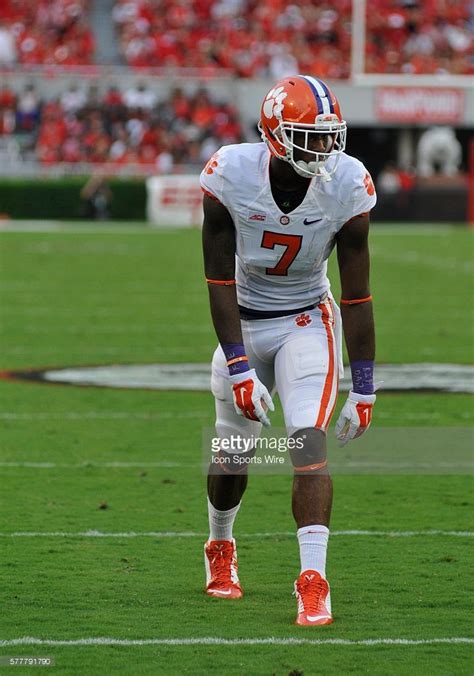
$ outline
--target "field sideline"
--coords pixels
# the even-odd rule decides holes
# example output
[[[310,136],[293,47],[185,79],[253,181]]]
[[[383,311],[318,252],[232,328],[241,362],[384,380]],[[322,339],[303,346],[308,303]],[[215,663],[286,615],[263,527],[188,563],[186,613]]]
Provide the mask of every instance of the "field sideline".
[[[0,379],[0,526],[2,610],[0,617],[0,657],[15,655],[54,656],[53,672],[85,674],[105,673],[348,674],[472,674],[472,626],[472,475],[466,473],[337,473],[328,572],[332,586],[335,624],[315,630],[294,627],[295,601],[290,592],[299,564],[290,504],[290,476],[253,476],[235,527],[245,598],[229,604],[204,597],[202,547],[207,529],[205,479],[200,468],[202,429],[213,424],[213,404],[209,393],[53,386]],[[208,362],[216,342],[210,320],[197,230],[153,230],[142,225],[41,222],[12,222],[0,226],[1,371],[55,366]],[[473,232],[460,227],[380,225],[371,229],[372,277],[379,363],[472,363],[474,339],[472,308]],[[424,428],[449,439],[449,429],[472,431],[472,396],[459,393],[385,393],[381,391],[373,420],[376,428]],[[334,296],[339,297],[333,259],[330,266]],[[278,405],[272,424],[283,425]],[[344,400],[340,397],[333,423]]]

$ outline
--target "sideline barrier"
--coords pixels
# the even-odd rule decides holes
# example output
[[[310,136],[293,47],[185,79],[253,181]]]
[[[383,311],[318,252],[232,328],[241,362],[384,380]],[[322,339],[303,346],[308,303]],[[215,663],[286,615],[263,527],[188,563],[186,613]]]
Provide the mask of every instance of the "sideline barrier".
[[[40,219],[67,220],[84,219],[83,207],[80,194],[89,177],[66,177],[58,179],[44,179],[24,178],[0,180],[0,211],[3,216],[14,219]],[[145,220],[145,208],[146,200],[145,183],[143,179],[122,179],[111,177],[107,182],[112,194],[112,199],[110,205],[110,220],[141,221]]]
[[[202,192],[200,186],[198,174],[189,175],[171,175],[148,178],[146,182],[147,194],[147,218],[152,227],[201,227],[203,218],[202,201]]]

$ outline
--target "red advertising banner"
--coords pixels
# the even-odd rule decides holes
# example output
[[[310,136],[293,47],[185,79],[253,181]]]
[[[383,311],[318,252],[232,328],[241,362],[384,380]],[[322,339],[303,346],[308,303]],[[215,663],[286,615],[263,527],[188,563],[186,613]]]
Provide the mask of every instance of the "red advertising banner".
[[[375,90],[375,108],[376,116],[379,121],[391,122],[432,123],[454,123],[462,121],[464,109],[464,91],[460,89],[448,88],[420,87],[382,87]]]

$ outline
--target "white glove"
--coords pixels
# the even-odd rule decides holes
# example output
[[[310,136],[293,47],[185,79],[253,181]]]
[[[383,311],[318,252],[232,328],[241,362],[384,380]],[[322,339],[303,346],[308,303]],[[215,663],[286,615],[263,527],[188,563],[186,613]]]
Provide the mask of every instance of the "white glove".
[[[261,422],[266,426],[270,426],[270,421],[265,412],[268,409],[274,412],[274,405],[271,397],[266,387],[259,379],[254,368],[243,373],[232,375],[230,378],[233,390],[234,406],[237,413],[249,419]]]
[[[350,391],[348,398],[342,409],[338,420],[335,427],[335,433],[341,447],[345,445],[348,441],[361,436],[369,427],[371,422],[373,406],[376,400],[376,394],[364,395]]]

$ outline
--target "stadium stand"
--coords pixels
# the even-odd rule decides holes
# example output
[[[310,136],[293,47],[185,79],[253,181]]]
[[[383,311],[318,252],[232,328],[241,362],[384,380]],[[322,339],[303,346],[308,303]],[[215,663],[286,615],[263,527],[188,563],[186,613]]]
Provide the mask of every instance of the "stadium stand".
[[[389,2],[385,0],[372,0],[367,6],[366,72],[381,73],[426,74],[474,74],[474,63],[472,45],[472,30],[474,19],[474,4],[464,1],[455,2],[448,0],[425,0],[421,3],[414,0],[402,0],[398,2]]]
[[[17,62],[24,65],[51,64],[64,65],[83,65],[93,63],[95,47],[93,33],[88,23],[89,0],[1,0],[0,7],[0,64],[13,64]]]
[[[295,72],[307,72],[326,79],[344,79],[350,76],[351,22],[351,0],[316,3],[306,0],[291,4],[280,0],[190,0],[185,4],[159,0],[117,0],[113,14],[118,29],[121,52],[126,63],[134,67],[196,67],[210,74],[226,69],[238,77],[266,77],[277,78]],[[473,70],[471,39],[472,5],[466,1],[454,2],[447,0],[376,0],[367,4],[366,72],[381,73],[433,74],[442,73],[471,74]]]
[[[285,74],[304,71],[330,81],[350,78],[351,66],[352,0],[286,2],[281,0],[188,0],[178,3],[167,0],[0,0],[0,71],[5,72],[4,87],[0,80],[0,163],[21,173],[41,164],[45,173],[78,171],[78,165],[107,163],[119,171],[145,173],[151,166],[161,173],[182,169],[182,165],[201,166],[221,144],[256,138],[247,119],[245,131],[236,109],[221,101],[232,100],[246,120],[241,103],[228,91],[216,90],[217,103],[203,89],[191,96],[177,89],[169,101],[157,100],[157,94],[139,82],[142,77],[150,83],[158,75],[161,82],[172,75],[184,78],[191,74],[195,82],[225,75],[222,82],[243,78],[275,80]],[[388,74],[472,74],[474,70],[470,28],[474,20],[474,11],[466,0],[375,0],[366,3],[365,72]],[[125,65],[94,65],[94,32],[102,41],[104,20],[117,27],[108,31],[111,43],[118,46]],[[136,84],[128,89],[120,74],[138,78]],[[100,83],[100,89],[80,81],[79,72],[86,74],[89,82]],[[19,83],[14,78],[15,69],[29,74]],[[455,103],[462,100],[465,90],[459,91]],[[114,88],[104,89],[117,81],[122,89]],[[54,94],[48,89],[55,79]],[[68,85],[70,78],[81,86]]]
[[[113,172],[132,164],[155,173],[166,172],[181,164],[202,166],[220,145],[243,140],[241,125],[233,106],[213,100],[205,89],[201,88],[190,96],[177,87],[168,100],[158,102],[155,94],[143,84],[139,84],[123,92],[112,86],[102,98],[94,85],[86,92],[73,84],[57,99],[41,102],[32,84],[17,94],[8,85],[0,89],[0,136],[23,135],[29,140],[22,144],[23,148],[33,152],[42,165],[50,166],[56,163],[79,163],[107,164]]]
[[[154,66],[167,67],[194,67],[211,74],[224,69],[240,77],[256,77],[269,76],[273,78],[299,71],[327,78],[347,78],[349,74],[351,0],[316,3],[306,0],[296,3],[288,3],[282,0],[191,0],[186,3],[175,3],[170,0],[117,0],[113,14],[118,30],[122,55],[126,63],[134,67]]]
[[[111,17],[117,29],[118,48],[124,64],[137,68],[197,68],[202,75],[217,75],[223,72],[239,77],[269,77],[273,79],[295,72],[305,72],[327,79],[347,79],[350,75],[352,1],[314,2],[310,0],[289,3],[284,0],[191,0],[179,4],[171,0],[116,0]],[[366,3],[366,73],[440,74],[472,74],[474,70],[472,46],[473,5],[467,0],[372,0]],[[94,63],[95,44],[89,13],[99,0],[0,0],[0,64],[25,64],[85,65]]]

